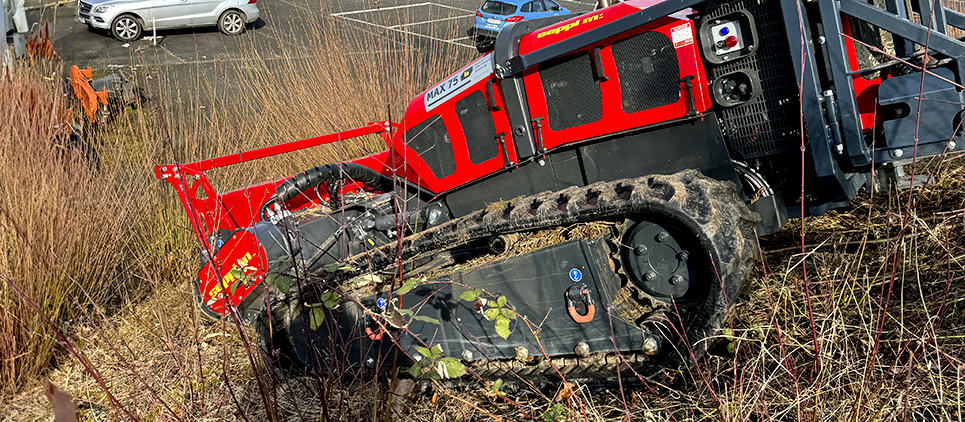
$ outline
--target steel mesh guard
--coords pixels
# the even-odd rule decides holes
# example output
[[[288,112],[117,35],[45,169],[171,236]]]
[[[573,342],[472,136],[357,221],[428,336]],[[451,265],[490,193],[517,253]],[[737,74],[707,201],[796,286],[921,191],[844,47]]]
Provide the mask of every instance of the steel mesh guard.
[[[590,55],[584,52],[547,62],[539,66],[539,74],[548,111],[547,122],[551,130],[558,131],[597,121],[602,118],[602,97],[599,83],[595,78]]]
[[[679,70],[675,50],[669,38],[662,34],[654,32],[647,32],[614,42],[611,49],[619,75],[623,110],[628,114],[675,103],[679,100],[681,92]]]
[[[493,118],[484,95],[481,91],[476,91],[456,103],[455,110],[460,122],[466,140],[470,161],[474,164],[479,164],[496,157],[499,152]]]
[[[422,158],[432,171],[436,178],[443,178],[453,174],[455,170],[451,141],[443,121],[439,115],[431,117],[405,132],[404,137],[406,144]]]

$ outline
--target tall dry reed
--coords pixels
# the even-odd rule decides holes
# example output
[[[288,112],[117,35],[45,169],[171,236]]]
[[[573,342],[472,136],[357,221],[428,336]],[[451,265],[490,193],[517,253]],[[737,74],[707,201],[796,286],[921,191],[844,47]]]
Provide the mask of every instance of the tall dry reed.
[[[46,80],[31,68],[16,66],[9,79],[0,80],[0,108],[4,114],[4,124],[0,126],[0,222],[0,273],[26,296],[19,298],[7,283],[0,284],[0,360],[0,393],[9,393],[50,366],[57,347],[57,339],[34,311],[25,304],[25,300],[34,302],[53,320],[63,323],[77,322],[84,312],[98,312],[110,301],[124,297],[132,279],[127,273],[131,233],[129,229],[134,217],[131,213],[130,177],[123,173],[99,171],[97,158],[90,154],[90,145],[68,137],[70,115],[66,111],[58,81]]]
[[[62,124],[70,120],[60,79],[48,80],[38,75],[62,70],[46,63],[47,69],[18,68],[11,79],[0,82],[0,110],[9,111],[9,123],[0,127],[0,275],[24,293],[20,297],[0,282],[0,397],[37,385],[38,376],[50,372],[60,349],[53,329],[27,304],[35,304],[110,387],[106,393],[95,383],[78,393],[90,378],[67,387],[73,394],[101,401],[119,415],[134,412],[119,402],[109,406],[108,392],[125,392],[128,397],[142,397],[154,405],[185,412],[184,404],[169,404],[154,393],[181,385],[189,390],[221,378],[207,367],[217,358],[197,350],[210,342],[196,335],[213,330],[192,316],[189,284],[197,270],[199,251],[174,191],[166,184],[152,179],[153,165],[188,162],[358,127],[370,121],[400,120],[409,99],[467,62],[470,51],[417,43],[394,34],[370,33],[349,36],[330,18],[304,21],[300,34],[279,45],[271,59],[259,55],[268,40],[252,38],[245,41],[248,54],[243,60],[215,62],[215,73],[201,68],[147,66],[148,57],[131,56],[145,103],[116,115],[87,134],[83,147],[71,144]],[[318,164],[344,160],[385,149],[381,138],[372,137],[355,142],[346,142],[210,173],[215,186],[222,191],[288,175]],[[145,369],[135,364],[148,355],[177,362],[179,376],[157,377],[165,369]],[[138,317],[134,327],[117,320],[118,311],[134,306],[145,297],[153,317]]]

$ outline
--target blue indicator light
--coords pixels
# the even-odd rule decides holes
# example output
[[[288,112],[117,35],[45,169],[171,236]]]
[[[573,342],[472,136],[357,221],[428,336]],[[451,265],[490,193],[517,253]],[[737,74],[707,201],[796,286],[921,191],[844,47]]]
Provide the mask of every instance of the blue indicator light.
[[[725,26],[720,29],[720,31],[719,31],[721,36],[725,36],[729,34],[729,28]]]
[[[582,273],[579,269],[575,268],[574,268],[569,271],[569,275],[570,279],[574,282],[579,282],[582,278]]]

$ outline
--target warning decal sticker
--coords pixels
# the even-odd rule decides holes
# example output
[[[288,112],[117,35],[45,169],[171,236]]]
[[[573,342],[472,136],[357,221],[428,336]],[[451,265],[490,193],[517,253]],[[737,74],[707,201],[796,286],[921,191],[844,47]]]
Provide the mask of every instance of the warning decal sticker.
[[[673,44],[675,48],[679,48],[693,43],[693,33],[690,22],[676,27],[671,30],[672,40]]]
[[[425,109],[428,111],[476,83],[487,78],[492,74],[494,69],[491,56],[487,56],[479,59],[430,89],[424,94]]]

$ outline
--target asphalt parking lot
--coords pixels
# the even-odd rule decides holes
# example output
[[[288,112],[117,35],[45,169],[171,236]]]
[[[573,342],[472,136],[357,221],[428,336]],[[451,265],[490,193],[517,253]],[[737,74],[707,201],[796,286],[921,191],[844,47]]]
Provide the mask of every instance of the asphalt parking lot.
[[[72,1],[42,5],[28,1],[28,19],[32,22],[49,22],[53,46],[66,64],[103,69],[118,67],[162,65],[167,66],[190,66],[198,69],[219,61],[244,59],[247,49],[256,49],[259,56],[269,59],[278,54],[278,44],[294,44],[302,35],[306,23],[332,21],[345,26],[350,31],[361,31],[387,40],[382,46],[358,45],[357,49],[380,48],[402,39],[418,41],[422,44],[441,43],[459,48],[473,49],[465,32],[473,23],[474,13],[483,0],[389,0],[367,1],[337,0],[258,0],[261,18],[248,26],[246,33],[233,37],[222,35],[215,27],[160,31],[155,39],[142,39],[128,44],[114,39],[109,34],[92,30],[76,20],[76,2]],[[575,12],[585,12],[593,9],[594,0],[559,0],[562,5]],[[155,35],[150,31],[145,31],[146,38]]]

